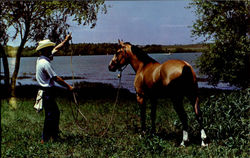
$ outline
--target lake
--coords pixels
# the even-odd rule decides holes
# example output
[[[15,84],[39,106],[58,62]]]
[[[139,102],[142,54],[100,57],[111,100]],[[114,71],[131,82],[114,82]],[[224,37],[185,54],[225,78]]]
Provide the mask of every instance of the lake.
[[[54,69],[59,76],[64,77],[66,81],[72,85],[74,81],[75,82],[87,81],[88,82],[96,82],[112,84],[115,87],[117,87],[119,82],[117,76],[119,72],[109,72],[108,65],[113,56],[114,55],[93,55],[89,56],[72,56],[72,66],[71,63],[71,56],[56,56],[52,62]],[[17,83],[17,85],[21,85],[32,84],[37,85],[37,82],[35,80],[35,68],[37,57],[22,57],[20,67]],[[206,78],[199,74],[199,70],[195,66],[195,62],[197,58],[202,54],[200,53],[176,53],[174,54],[148,54],[153,58],[162,63],[167,60],[172,59],[179,59],[184,60],[188,62],[193,66],[198,78]],[[122,87],[128,89],[134,93],[133,81],[135,76],[135,73],[130,65],[123,71],[122,78]],[[233,89],[236,87],[231,87],[227,84],[223,83],[219,83],[216,88],[221,89]],[[10,70],[11,75],[14,68],[15,62],[15,58],[8,58]],[[211,88],[215,88],[210,85],[206,82],[199,82],[199,87]],[[73,82],[72,78],[72,70],[75,78]]]

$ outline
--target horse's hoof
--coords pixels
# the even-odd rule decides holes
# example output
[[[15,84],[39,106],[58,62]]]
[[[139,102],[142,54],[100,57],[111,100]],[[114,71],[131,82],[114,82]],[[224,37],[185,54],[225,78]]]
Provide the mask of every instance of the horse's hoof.
[[[142,139],[142,135],[140,133],[139,138],[140,139]]]
[[[187,144],[188,146],[189,139],[185,141],[183,139],[180,145],[182,147],[186,147]]]
[[[180,145],[182,147],[186,147],[184,141],[182,141]]]
[[[141,131],[141,135],[140,133],[139,138],[141,139],[146,136],[146,132],[145,131]]]
[[[203,142],[205,141],[202,141],[201,144],[202,147],[207,147],[209,145]]]

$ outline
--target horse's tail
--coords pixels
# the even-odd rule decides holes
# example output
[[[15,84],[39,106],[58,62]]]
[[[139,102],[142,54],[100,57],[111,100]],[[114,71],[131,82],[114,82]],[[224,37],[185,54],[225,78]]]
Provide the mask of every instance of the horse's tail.
[[[183,75],[185,79],[186,79],[188,83],[187,84],[186,91],[186,95],[191,102],[191,103],[194,108],[195,113],[196,115],[196,119],[197,119],[200,126],[200,129],[202,133],[204,132],[203,128],[202,113],[200,109],[199,103],[199,99],[198,92],[199,94],[198,84],[197,80],[196,75],[193,69],[190,65],[185,65],[183,68]],[[205,139],[206,135],[202,136],[201,135],[202,140],[202,144],[203,142],[204,144],[203,139]]]
[[[189,65],[185,65],[183,68],[182,75],[185,82],[185,84],[189,90],[191,88],[193,92],[197,93],[198,89],[198,85],[196,75],[191,65],[187,64]]]

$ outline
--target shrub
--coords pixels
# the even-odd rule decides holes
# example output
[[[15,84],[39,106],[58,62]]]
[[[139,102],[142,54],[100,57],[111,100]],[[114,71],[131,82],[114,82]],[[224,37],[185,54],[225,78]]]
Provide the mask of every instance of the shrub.
[[[200,72],[208,77],[209,83],[215,85],[222,81],[240,87],[245,88],[249,88],[250,78],[249,76],[250,72],[250,56],[249,51],[250,53],[249,22],[249,15],[250,1],[222,1],[218,0],[212,1],[197,0],[193,0],[190,7],[194,7],[197,18],[193,25],[192,35],[198,37],[203,37],[205,38],[204,42],[213,42],[205,53],[202,53],[198,66]]]
[[[242,90],[243,91],[232,92],[229,94],[223,93],[217,96],[212,96],[204,102],[202,109],[205,128],[209,137],[210,138],[215,141],[218,141],[219,144],[223,144],[231,148],[236,147],[243,147],[248,144],[249,130],[249,117],[248,117],[250,105],[250,89]]]

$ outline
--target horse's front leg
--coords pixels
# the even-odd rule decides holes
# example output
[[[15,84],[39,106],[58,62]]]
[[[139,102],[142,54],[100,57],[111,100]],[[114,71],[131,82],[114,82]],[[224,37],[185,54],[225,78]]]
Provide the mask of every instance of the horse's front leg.
[[[155,127],[156,129],[155,124],[156,116],[156,112],[157,100],[154,98],[149,99],[151,100],[151,118],[152,124],[151,133],[154,134],[156,130]]]
[[[141,123],[142,132],[145,132],[146,128],[145,122],[146,114],[146,107],[144,95],[137,94],[137,101],[140,107],[141,122]]]

